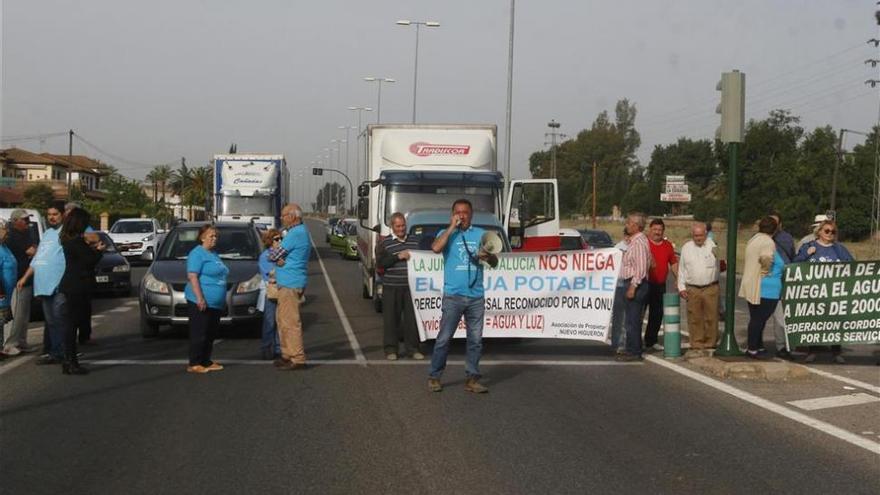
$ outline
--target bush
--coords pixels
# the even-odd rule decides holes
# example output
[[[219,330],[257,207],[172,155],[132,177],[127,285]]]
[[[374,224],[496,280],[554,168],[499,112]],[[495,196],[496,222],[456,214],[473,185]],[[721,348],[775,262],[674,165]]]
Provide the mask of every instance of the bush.
[[[46,184],[35,184],[26,188],[24,192],[23,191],[24,201],[21,207],[35,209],[39,211],[44,211],[50,206],[54,199],[54,193],[52,188]]]

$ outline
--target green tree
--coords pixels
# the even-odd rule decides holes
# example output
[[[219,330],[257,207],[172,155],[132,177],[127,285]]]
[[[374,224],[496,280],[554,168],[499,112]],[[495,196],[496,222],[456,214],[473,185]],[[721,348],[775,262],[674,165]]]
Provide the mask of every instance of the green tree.
[[[668,145],[656,145],[652,153],[651,159],[646,171],[647,192],[648,198],[645,211],[654,214],[668,213],[673,203],[660,202],[660,194],[664,191],[665,179],[666,175],[685,175],[692,197],[692,202],[683,206],[688,207],[700,203],[715,191],[713,181],[718,176],[720,172],[711,142],[707,140],[699,140],[695,141],[688,138],[679,138],[678,142]]]
[[[22,205],[25,208],[36,209],[43,212],[52,202],[54,198],[53,188],[46,184],[38,184],[40,183],[29,186],[23,192],[24,201]]]

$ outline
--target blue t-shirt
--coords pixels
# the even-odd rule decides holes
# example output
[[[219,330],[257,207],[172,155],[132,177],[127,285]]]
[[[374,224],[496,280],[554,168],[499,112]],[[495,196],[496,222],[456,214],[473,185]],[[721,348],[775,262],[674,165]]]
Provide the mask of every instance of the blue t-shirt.
[[[66,263],[59,237],[60,228],[49,228],[44,233],[31,264],[34,270],[34,296],[52,296],[57,290],[66,267]]]
[[[271,252],[271,249],[265,249],[260,255],[258,259],[258,265],[262,280],[267,282],[269,279],[269,275],[272,270],[276,269],[276,264],[269,259],[269,256]]]
[[[230,270],[215,252],[204,249],[201,245],[197,245],[189,253],[187,259],[187,273],[197,273],[204,300],[210,308],[221,309],[225,308],[227,276]],[[187,301],[196,303],[197,299],[189,281],[185,287],[185,294]]]
[[[810,241],[802,245],[794,261],[825,262],[845,262],[854,261],[854,259],[845,246],[839,243],[835,243],[829,246],[824,246],[816,241]],[[806,252],[811,247],[815,247],[816,251],[811,255]]]
[[[287,253],[284,266],[275,267],[276,284],[282,288],[293,288],[302,289],[306,287],[307,281],[307,267],[311,249],[311,240],[307,228],[303,223],[291,228],[281,241],[281,246]]]
[[[0,244],[0,283],[2,283],[4,296],[0,301],[0,308],[10,308],[12,296],[16,287],[17,277],[17,260],[9,249],[5,244]]]
[[[782,286],[782,274],[785,264],[784,260],[780,255],[778,251],[774,251],[774,256],[772,265],[768,274],[761,279],[761,298],[772,299],[780,299]]]
[[[449,237],[443,252],[444,258],[444,295],[457,295],[478,298],[484,296],[483,279],[483,268],[482,264],[471,259],[471,255],[476,257],[478,252],[481,240],[485,230],[473,225],[466,230],[456,229]],[[437,234],[438,238],[447,229],[443,229]]]

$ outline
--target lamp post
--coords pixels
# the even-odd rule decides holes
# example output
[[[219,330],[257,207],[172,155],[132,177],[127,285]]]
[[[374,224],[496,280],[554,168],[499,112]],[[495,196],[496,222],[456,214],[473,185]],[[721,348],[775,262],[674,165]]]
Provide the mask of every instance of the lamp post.
[[[381,93],[382,83],[394,83],[397,81],[393,78],[381,77],[377,77],[369,76],[362,79],[367,82],[376,82],[378,85],[377,111],[377,123],[381,123]]]
[[[435,21],[420,21],[398,20],[396,24],[402,26],[408,26],[415,25],[416,29],[415,56],[414,68],[413,93],[412,123],[416,124],[417,95],[418,73],[419,38],[420,28],[422,26],[434,28],[440,26],[440,23]]]
[[[357,111],[358,116],[357,131],[357,143],[356,156],[357,154],[356,164],[358,172],[358,177],[359,179],[361,165],[360,164],[360,159],[361,155],[360,150],[360,142],[362,131],[361,129],[362,125],[362,113],[365,111],[372,111],[372,108],[368,107],[358,106],[351,106],[347,108],[352,111]],[[360,182],[358,179],[358,183]]]
[[[354,126],[347,126],[343,125],[338,127],[339,130],[345,130],[345,135],[346,137],[344,141],[346,143],[345,165],[346,174],[348,175],[350,172],[350,158],[349,160],[350,152],[350,130],[357,128]],[[351,194],[351,191],[348,193]],[[354,178],[357,179],[357,177]]]
[[[336,163],[336,169],[339,170],[341,162],[341,146],[343,143],[347,144],[347,140],[339,139],[334,139],[330,142],[336,145],[336,152],[337,156]],[[336,202],[337,214],[339,211],[342,207],[340,195],[339,185],[335,186],[336,196]]]
[[[504,173],[505,185],[505,195],[509,192],[511,176],[511,170],[510,166],[511,160],[512,108],[514,46],[515,8],[515,0],[510,0],[509,36],[508,59],[506,107],[505,134],[505,169]]]

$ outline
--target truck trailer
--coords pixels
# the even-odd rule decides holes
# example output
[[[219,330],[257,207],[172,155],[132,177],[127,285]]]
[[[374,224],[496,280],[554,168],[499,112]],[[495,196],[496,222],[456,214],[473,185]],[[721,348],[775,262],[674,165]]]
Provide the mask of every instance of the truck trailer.
[[[240,153],[214,155],[214,217],[216,221],[249,221],[261,228],[272,228],[280,226],[280,209],[288,202],[289,174],[284,155],[263,153]]]

